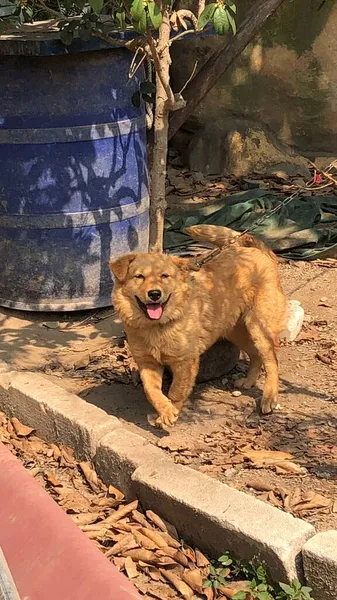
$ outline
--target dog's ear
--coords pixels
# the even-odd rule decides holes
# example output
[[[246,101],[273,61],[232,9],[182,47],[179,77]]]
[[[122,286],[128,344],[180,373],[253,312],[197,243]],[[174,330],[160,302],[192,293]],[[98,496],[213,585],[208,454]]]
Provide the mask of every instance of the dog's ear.
[[[125,281],[128,271],[130,265],[132,261],[136,258],[136,254],[128,254],[121,257],[114,261],[109,261],[109,266],[113,274],[118,281],[121,282]]]

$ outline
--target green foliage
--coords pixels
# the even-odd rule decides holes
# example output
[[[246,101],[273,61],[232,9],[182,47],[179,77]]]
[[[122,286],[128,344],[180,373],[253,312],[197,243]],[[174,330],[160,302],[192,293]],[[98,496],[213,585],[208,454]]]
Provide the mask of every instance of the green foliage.
[[[236,9],[236,5],[233,0],[227,0],[221,1],[221,0],[216,3],[212,3],[207,5],[201,14],[198,20],[198,30],[203,30],[207,24],[211,24],[218,35],[223,35],[228,32],[231,27],[232,34],[236,35],[236,24],[235,19]]]
[[[67,45],[71,44],[74,38],[79,37],[84,41],[89,41],[94,34],[103,37],[115,30],[133,26],[136,31],[142,35],[146,35],[149,28],[153,31],[160,29],[164,10],[173,11],[172,4],[174,0],[8,0],[9,11],[4,15],[0,16],[0,33],[10,27],[47,19],[61,17],[59,26],[63,43]],[[207,5],[198,20],[197,30],[201,31],[207,26],[214,29],[220,36],[231,30],[235,35],[236,29],[235,17],[236,11],[236,5],[234,0],[219,0]]]
[[[247,600],[248,597],[253,600],[313,600],[310,594],[312,589],[303,585],[295,578],[290,585],[282,583],[276,585],[271,582],[264,564],[259,564],[254,560],[245,562],[236,560],[230,553],[224,553],[218,560],[213,562],[210,566],[208,579],[204,583],[204,588],[211,588],[215,591],[215,596],[219,596],[219,588],[234,581],[244,581],[245,584],[249,591],[240,590],[233,595],[232,600]]]

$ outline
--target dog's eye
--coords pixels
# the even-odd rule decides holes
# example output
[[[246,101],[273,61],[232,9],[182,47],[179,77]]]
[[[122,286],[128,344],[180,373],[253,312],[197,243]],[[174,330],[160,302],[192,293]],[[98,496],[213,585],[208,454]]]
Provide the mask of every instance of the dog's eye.
[[[165,273],[164,272],[161,276],[162,279],[166,279],[170,277],[169,274]]]
[[[140,274],[137,274],[133,277],[136,279],[140,279],[144,280],[145,279],[144,275]]]

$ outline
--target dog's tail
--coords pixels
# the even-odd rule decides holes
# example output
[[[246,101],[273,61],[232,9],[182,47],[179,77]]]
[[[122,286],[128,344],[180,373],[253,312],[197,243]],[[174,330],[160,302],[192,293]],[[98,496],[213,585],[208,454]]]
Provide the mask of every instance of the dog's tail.
[[[276,261],[276,258],[272,250],[265,245],[262,241],[247,233],[242,235],[238,232],[226,227],[210,225],[196,225],[183,229],[189,236],[198,241],[211,243],[217,247],[221,248],[236,237],[237,239],[235,243],[242,247],[253,247],[258,249],[267,254]]]

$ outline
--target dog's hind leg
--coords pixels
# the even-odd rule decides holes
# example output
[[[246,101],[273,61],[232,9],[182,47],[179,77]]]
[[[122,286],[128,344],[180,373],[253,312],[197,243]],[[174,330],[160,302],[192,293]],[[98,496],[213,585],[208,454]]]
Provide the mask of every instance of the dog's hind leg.
[[[255,386],[262,367],[262,359],[260,354],[251,339],[245,324],[240,324],[235,327],[228,337],[229,342],[230,341],[249,356],[250,362],[247,375],[236,381],[236,385],[245,389],[249,389]]]
[[[258,319],[257,315],[254,310],[245,320],[245,322],[252,342],[256,349],[256,353],[261,357],[266,376],[260,408],[262,414],[266,414],[271,413],[277,404],[278,390],[279,385],[278,362],[276,351],[278,339],[276,334],[268,329],[266,324]]]
[[[199,357],[187,358],[170,364],[170,368],[173,376],[173,380],[168,395],[173,404],[178,410],[180,412],[184,403],[192,391],[199,369]]]

